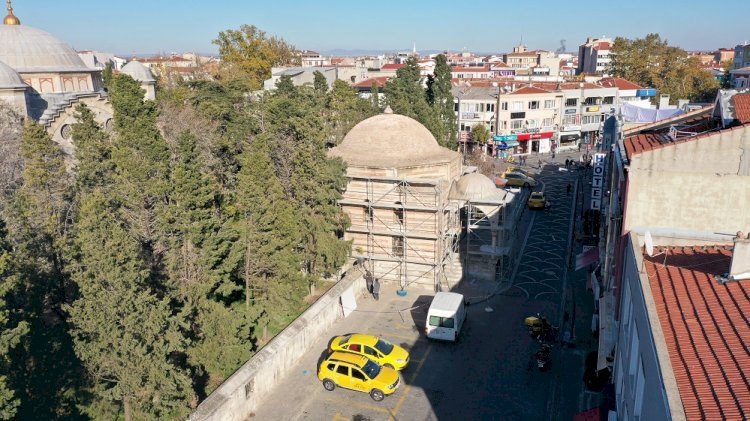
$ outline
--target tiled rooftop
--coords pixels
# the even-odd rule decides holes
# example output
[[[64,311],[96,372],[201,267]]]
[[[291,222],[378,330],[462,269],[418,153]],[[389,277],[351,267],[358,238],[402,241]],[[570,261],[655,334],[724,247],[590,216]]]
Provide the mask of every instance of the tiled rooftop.
[[[729,272],[732,252],[730,247],[673,247],[664,253],[657,245],[656,255],[650,257],[644,254],[644,261],[656,308],[687,420],[750,420],[750,281],[736,281],[722,285],[713,277]]]
[[[737,94],[732,97],[732,101],[734,102],[734,107],[735,117],[741,124],[745,124],[750,122],[750,93],[744,93],[742,94]]]

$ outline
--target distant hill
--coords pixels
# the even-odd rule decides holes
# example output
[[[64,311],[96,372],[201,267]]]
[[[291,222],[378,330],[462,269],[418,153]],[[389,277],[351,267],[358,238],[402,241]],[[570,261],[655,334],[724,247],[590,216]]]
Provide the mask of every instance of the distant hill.
[[[405,48],[401,49],[353,49],[349,50],[345,49],[337,49],[317,51],[324,56],[330,56],[345,57],[349,56],[353,57],[362,56],[370,56],[392,54],[399,52],[412,51],[412,48]],[[443,52],[442,50],[418,50],[417,52],[421,55],[437,54]]]

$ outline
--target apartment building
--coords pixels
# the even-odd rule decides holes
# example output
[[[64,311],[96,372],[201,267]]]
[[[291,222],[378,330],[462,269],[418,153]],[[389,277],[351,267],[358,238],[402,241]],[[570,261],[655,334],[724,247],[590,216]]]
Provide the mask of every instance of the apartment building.
[[[593,38],[589,37],[585,43],[579,46],[578,63],[578,74],[588,74],[605,75],[607,67],[611,61],[610,50],[613,43],[611,39],[605,37],[601,38]]]

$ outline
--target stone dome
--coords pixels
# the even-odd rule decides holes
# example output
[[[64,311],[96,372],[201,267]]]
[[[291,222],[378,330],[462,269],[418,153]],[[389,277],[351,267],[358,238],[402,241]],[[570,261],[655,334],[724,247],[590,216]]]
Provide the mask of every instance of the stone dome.
[[[129,62],[121,68],[120,72],[127,75],[131,76],[135,80],[141,82],[155,82],[155,78],[149,69],[143,64],[136,60],[134,60]]]
[[[79,56],[71,47],[44,31],[32,27],[21,25],[0,25],[0,61],[5,63],[19,73],[64,72],[91,72],[92,69],[87,68]]]
[[[330,156],[341,157],[348,165],[370,167],[389,168],[424,165],[445,162],[449,162],[456,157],[458,153],[439,146],[431,132],[420,123],[409,117],[391,113],[385,113],[368,118],[352,128],[339,145],[330,151]]]
[[[16,71],[11,68],[11,67],[0,61],[0,89],[9,88],[23,88],[27,87]]]
[[[457,180],[452,187],[449,194],[449,199],[454,200],[460,200],[478,202],[502,202],[505,196],[505,192],[497,188],[495,184],[491,179],[484,175],[479,173],[471,173],[463,176]]]

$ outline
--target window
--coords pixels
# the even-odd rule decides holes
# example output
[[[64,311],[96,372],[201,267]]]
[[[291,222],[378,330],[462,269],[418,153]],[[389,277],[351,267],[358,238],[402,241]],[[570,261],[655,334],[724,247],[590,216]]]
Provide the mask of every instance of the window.
[[[632,393],[635,383],[635,377],[638,364],[640,358],[639,353],[639,339],[637,326],[634,322],[633,327],[633,333],[632,337],[629,357],[628,380],[629,385],[629,389]]]
[[[636,378],[635,389],[635,396],[634,417],[640,419],[643,403],[645,383],[645,375],[643,367],[643,361],[639,356],[638,367],[638,373]]]
[[[454,328],[454,318],[445,318],[437,316],[430,316],[429,324],[432,326],[450,328]]]
[[[529,109],[539,109],[539,101],[529,101],[528,106]]]
[[[567,100],[566,98],[565,106],[571,107],[573,106],[577,106],[578,102],[578,99],[576,98],[568,98]]]
[[[349,366],[339,365],[336,370],[337,373],[343,375],[348,376],[349,374]]]
[[[361,350],[361,345],[359,344],[350,344],[347,349],[350,351],[355,352],[360,352]]]
[[[526,123],[527,128],[530,129],[538,128],[538,120],[534,120],[527,120]]]
[[[376,350],[368,346],[365,346],[364,349],[364,353],[370,356],[377,357],[379,358],[379,356]]]
[[[523,127],[524,120],[512,120],[511,123],[511,129],[522,129]]]
[[[501,109],[505,111],[509,110],[508,109],[508,102],[502,102],[501,105]]]
[[[605,104],[609,105],[614,104],[614,97],[612,96],[607,96],[609,97],[604,97],[603,102],[603,104]]]
[[[576,116],[574,115],[565,115],[563,122],[564,125],[576,125]]]
[[[543,121],[542,125],[545,127],[553,126],[554,124],[554,119],[552,118],[544,118]]]
[[[521,101],[513,101],[511,104],[511,111],[522,111],[523,109],[523,102]]]
[[[556,107],[556,101],[554,100],[545,100],[544,103],[544,108],[547,109],[551,109]]]
[[[353,378],[364,382],[366,379],[364,375],[360,370],[356,369],[352,369],[352,376]]]
[[[404,210],[402,209],[395,209],[394,212],[393,222],[403,226],[404,223]]]
[[[404,251],[404,241],[402,237],[393,237],[392,240],[392,254],[395,256],[402,256]]]
[[[486,111],[489,112],[494,112],[495,110],[495,104],[493,103],[487,103],[486,105],[485,103]]]
[[[603,120],[601,120],[601,115],[584,115],[582,120],[583,124],[590,124],[599,123]]]

